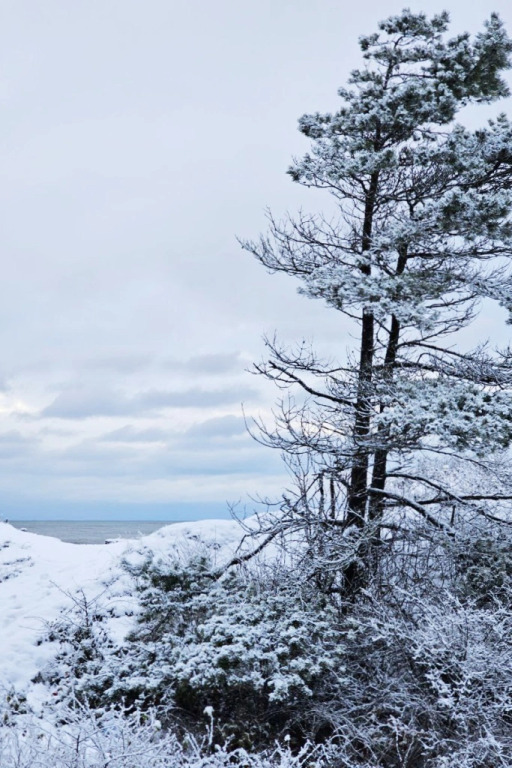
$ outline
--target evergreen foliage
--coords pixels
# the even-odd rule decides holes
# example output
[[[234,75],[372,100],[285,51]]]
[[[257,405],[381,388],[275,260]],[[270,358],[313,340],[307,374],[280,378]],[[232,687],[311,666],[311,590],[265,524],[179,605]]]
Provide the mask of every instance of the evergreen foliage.
[[[55,686],[60,697],[66,688],[66,680],[73,679],[73,696],[94,706],[117,706],[137,710],[157,707],[162,722],[192,730],[203,721],[205,708],[212,707],[223,739],[229,739],[231,744],[252,748],[271,744],[274,738],[294,730],[300,743],[323,724],[309,720],[310,702],[319,702],[326,692],[337,685],[339,671],[344,662],[344,649],[339,637],[339,609],[325,601],[321,594],[290,574],[265,571],[265,576],[229,571],[219,578],[208,557],[202,553],[190,560],[162,562],[149,559],[140,567],[130,568],[139,595],[140,609],[137,627],[129,634],[123,647],[115,647],[103,630],[105,611],[98,605],[91,625],[83,603],[77,602],[73,613],[51,630],[47,640],[59,642],[61,650],[41,678]]]
[[[439,768],[458,762],[462,768],[491,768],[510,765],[512,754],[512,590],[510,558],[512,532],[497,538],[492,525],[480,518],[460,526],[455,537],[437,529],[419,548],[416,538],[403,539],[400,559],[395,548],[384,547],[377,578],[352,601],[329,595],[311,580],[306,562],[299,575],[296,567],[251,567],[221,576],[202,551],[185,560],[150,560],[132,572],[141,603],[137,625],[120,648],[103,632],[105,610],[97,603],[91,623],[80,600],[60,635],[61,653],[42,677],[60,696],[59,718],[71,720],[64,704],[79,709],[93,705],[97,713],[131,712],[131,717],[156,718],[184,748],[190,739],[200,742],[209,726],[210,749],[254,755],[270,750],[277,739],[296,755],[315,742],[330,757],[317,765],[340,765],[346,768]],[[85,625],[96,640],[95,655],[85,655],[79,626]]]

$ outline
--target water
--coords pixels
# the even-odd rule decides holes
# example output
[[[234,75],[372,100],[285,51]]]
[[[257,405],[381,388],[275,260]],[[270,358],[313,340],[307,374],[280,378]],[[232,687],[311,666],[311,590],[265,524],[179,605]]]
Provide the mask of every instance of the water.
[[[151,533],[164,526],[172,524],[179,521],[52,521],[48,520],[40,521],[18,521],[10,521],[12,525],[19,529],[23,528],[32,533],[54,537],[66,542],[81,544],[102,544],[109,539],[121,539],[138,538]]]

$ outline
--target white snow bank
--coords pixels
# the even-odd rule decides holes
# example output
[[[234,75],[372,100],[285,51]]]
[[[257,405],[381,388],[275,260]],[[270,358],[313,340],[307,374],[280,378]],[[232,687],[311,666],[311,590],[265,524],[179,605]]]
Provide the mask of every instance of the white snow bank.
[[[240,525],[233,520],[208,520],[167,526],[141,539],[91,545],[65,543],[55,538],[21,531],[7,523],[0,522],[0,692],[13,690],[25,694],[35,705],[43,693],[31,681],[50,660],[55,650],[51,643],[38,644],[48,623],[56,619],[60,612],[73,604],[73,596],[85,595],[92,600],[102,594],[117,610],[112,611],[119,617],[118,627],[112,626],[112,635],[120,637],[128,628],[126,616],[134,606],[130,583],[121,567],[123,559],[136,563],[153,552],[157,559],[166,558],[171,554],[184,555],[202,543],[211,551],[219,564],[232,556],[243,535]]]

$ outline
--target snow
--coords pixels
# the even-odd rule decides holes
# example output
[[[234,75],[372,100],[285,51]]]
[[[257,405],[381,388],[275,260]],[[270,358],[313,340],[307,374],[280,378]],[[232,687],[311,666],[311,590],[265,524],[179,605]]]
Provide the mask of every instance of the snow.
[[[141,539],[90,545],[66,543],[54,538],[22,531],[7,523],[0,522],[0,692],[14,691],[25,694],[30,705],[36,708],[48,694],[44,686],[31,682],[56,651],[52,643],[40,643],[49,623],[57,619],[61,611],[68,609],[83,596],[92,601],[100,595],[113,607],[109,630],[111,636],[120,640],[129,628],[135,605],[130,583],[122,566],[123,560],[134,562],[143,559],[152,551],[156,557],[167,557],[171,551],[183,554],[200,543],[214,551],[219,563],[232,555],[241,540],[241,527],[235,520],[209,520],[167,526]]]

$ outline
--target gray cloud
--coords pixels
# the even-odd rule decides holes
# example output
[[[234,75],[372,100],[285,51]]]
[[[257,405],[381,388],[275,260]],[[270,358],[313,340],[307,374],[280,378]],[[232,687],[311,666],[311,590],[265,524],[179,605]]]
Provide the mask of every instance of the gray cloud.
[[[169,439],[169,433],[157,428],[137,429],[131,425],[127,425],[118,429],[103,435],[98,439],[102,442],[139,443],[155,443],[164,442]]]
[[[16,430],[11,430],[6,432],[0,433],[0,443],[5,444],[18,444],[27,442],[28,438],[18,431]]]
[[[93,374],[126,376],[149,372],[154,378],[163,372],[165,376],[176,374],[185,375],[194,373],[194,377],[219,376],[244,372],[245,364],[238,352],[224,352],[196,355],[189,358],[165,357],[144,351],[122,352],[114,349],[101,355],[86,355],[82,357],[75,354],[70,354],[64,358],[49,351],[44,359],[36,359],[18,365],[11,373],[25,375],[29,373],[39,375],[60,369],[66,372],[79,371],[81,376]],[[9,390],[7,380],[0,375],[0,392]]]
[[[156,355],[142,352],[120,353],[114,350],[110,354],[96,357],[90,357],[78,362],[79,367],[94,371],[104,371],[122,374],[129,374],[141,372],[152,367],[156,368],[160,367],[178,373],[185,373],[207,375],[221,375],[241,371],[244,367],[238,352],[226,353],[222,352],[196,355],[187,359],[171,358],[158,359]]]
[[[83,419],[98,416],[140,416],[167,408],[207,408],[258,400],[258,392],[250,388],[234,386],[216,390],[197,388],[178,391],[170,391],[153,389],[130,396],[120,391],[110,391],[106,388],[100,389],[72,388],[62,392],[45,408],[39,413],[42,418]]]
[[[261,446],[256,446],[254,444],[250,447],[241,450],[237,448],[224,451],[208,451],[202,452],[194,451],[186,452],[179,450],[171,452],[161,466],[164,476],[220,476],[265,474],[282,470],[279,456],[271,451],[260,450]]]
[[[97,438],[98,442],[109,443],[162,443],[182,445],[184,450],[190,450],[191,443],[204,445],[211,440],[226,440],[248,434],[243,417],[232,415],[226,415],[204,420],[193,425],[184,431],[178,432],[166,431],[157,427],[137,428],[132,425],[126,425],[110,432],[104,434]]]
[[[243,367],[239,353],[235,352],[233,353],[217,353],[198,355],[192,357],[187,360],[182,361],[174,359],[167,359],[164,363],[166,367],[172,370],[180,371],[199,374],[216,375],[220,375],[237,371],[241,371]]]
[[[78,434],[77,433],[76,430],[67,428],[45,426],[40,429],[38,434],[43,437],[45,436],[58,437],[72,437]]]
[[[267,474],[281,469],[280,459],[275,452],[265,450],[254,443],[242,447],[226,446],[224,450],[198,450],[195,445],[188,450],[181,444],[144,453],[126,445],[113,448],[85,442],[61,452],[59,462],[59,473],[75,476],[116,477],[146,478],[148,480],[166,480],[170,478],[197,477],[228,477],[232,475],[244,475]],[[36,471],[44,474],[44,462]]]
[[[211,441],[217,441],[217,451],[219,440],[225,443],[233,438],[243,436],[249,437],[243,417],[232,415],[225,415],[204,420],[195,424],[181,432],[166,430],[156,427],[138,428],[131,425],[126,425],[110,432],[104,434],[97,438],[98,443],[112,443],[127,444],[138,443],[143,444],[164,443],[170,446],[179,446],[183,450],[194,450],[198,445],[203,447]]]
[[[124,374],[129,374],[148,369],[154,361],[154,356],[146,353],[123,353],[113,352],[112,354],[99,357],[91,357],[84,360],[82,364],[84,368],[95,370],[102,370],[115,373]]]
[[[247,434],[246,424],[243,417],[232,415],[226,415],[209,419],[194,425],[187,430],[185,434],[187,437],[200,438],[227,438]]]
[[[40,416],[44,418],[81,419],[93,416],[121,416],[131,412],[129,400],[124,393],[113,392],[106,389],[102,390],[69,389],[62,392],[54,399],[52,403],[41,411]]]
[[[0,442],[0,489],[6,480],[11,483],[17,476],[38,478],[37,484],[44,483],[55,477],[80,479],[89,477],[102,478],[106,481],[120,479],[147,483],[180,479],[187,477],[226,478],[233,475],[253,477],[277,472],[281,467],[279,458],[275,452],[266,450],[254,442],[235,446],[226,443],[211,450],[205,444],[200,448],[196,445],[177,442],[171,446],[154,444],[144,448],[132,442],[120,443],[97,442],[91,439],[62,449],[49,450],[43,446],[26,442]],[[226,498],[230,495],[227,485]]]
[[[6,460],[15,459],[33,453],[39,441],[38,437],[27,436],[16,430],[11,430],[6,432],[0,433],[0,460]]]
[[[234,386],[216,390],[208,390],[200,388],[192,388],[180,391],[167,391],[151,390],[136,396],[131,401],[144,410],[153,410],[166,407],[193,408],[205,408],[240,403],[244,401],[254,401],[258,399],[258,392],[252,388],[241,386]]]

